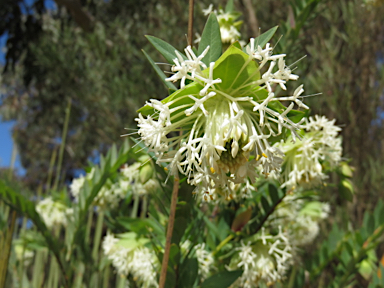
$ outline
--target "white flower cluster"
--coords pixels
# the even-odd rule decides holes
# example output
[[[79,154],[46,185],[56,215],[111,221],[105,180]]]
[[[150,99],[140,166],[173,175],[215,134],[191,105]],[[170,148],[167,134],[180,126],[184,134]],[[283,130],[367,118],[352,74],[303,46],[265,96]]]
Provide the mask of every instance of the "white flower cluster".
[[[36,210],[45,223],[48,228],[52,228],[56,226],[66,226],[67,224],[68,217],[71,217],[73,214],[73,209],[68,207],[61,203],[56,201],[52,201],[52,197],[48,197],[40,201],[36,206]]]
[[[152,169],[148,163],[144,165],[139,162],[136,162],[131,165],[126,165],[122,167],[118,176],[118,181],[113,183],[109,179],[107,182],[100,190],[94,200],[94,205],[103,208],[107,207],[113,208],[117,206],[120,200],[124,199],[128,191],[131,191],[135,195],[142,196],[156,190],[158,186],[157,180],[151,178],[153,174]],[[85,181],[92,181],[94,173],[94,168],[85,176],[81,176],[73,181],[70,186],[70,192],[77,202],[78,200],[80,192],[84,185]],[[146,177],[143,182],[140,179],[140,174],[143,169],[145,174],[149,168],[150,169],[149,173],[150,177]]]
[[[119,239],[115,238],[112,234],[108,233],[104,239],[102,245],[104,253],[112,263],[118,273],[127,276],[130,274],[139,287],[145,288],[158,287],[156,272],[158,265],[156,256],[147,248],[143,246],[133,247],[135,248],[129,248],[119,245]]]
[[[209,202],[213,204],[222,203],[228,203],[228,201],[232,201],[238,202],[243,199],[251,198],[253,197],[252,193],[257,190],[256,189],[249,179],[245,179],[245,183],[239,184],[229,183],[230,187],[226,187],[208,188],[209,193],[206,193],[206,187],[198,186],[193,193],[197,195],[197,201],[201,203],[202,202]]]
[[[298,187],[308,188],[317,186],[328,177],[324,174],[322,165],[325,161],[331,168],[335,167],[341,160],[342,151],[341,138],[338,137],[338,132],[342,130],[334,124],[335,120],[329,120],[325,117],[316,115],[314,119],[311,116],[304,127],[307,132],[304,136],[302,140],[292,144],[289,140],[283,143],[279,143],[274,146],[285,153],[283,179],[282,187],[286,187],[289,189],[294,189]]]
[[[121,189],[118,183],[112,183],[109,179],[106,184],[102,187],[96,196],[94,200],[94,205],[95,205],[102,209],[108,206],[112,208],[117,206],[119,201],[124,198],[127,192],[126,190]],[[87,180],[90,184],[94,175],[94,167],[86,176],[81,176],[73,180],[70,186],[70,191],[72,195],[75,199],[75,201],[78,201],[81,192]]]
[[[150,163],[144,165],[139,162],[136,162],[131,165],[125,165],[121,170],[121,176],[119,180],[119,186],[125,191],[131,188],[133,195],[142,196],[147,195],[150,193],[155,191],[159,185],[157,180],[152,178],[152,168]],[[151,170],[150,173],[149,179],[145,179],[141,180],[140,173],[145,173],[148,167]],[[144,177],[147,178],[149,177]]]
[[[330,210],[329,204],[316,201],[306,202],[302,199],[298,199],[299,195],[292,196],[288,195],[284,199],[277,207],[268,221],[274,226],[282,226],[286,230],[290,243],[294,246],[303,246],[312,243],[317,236],[320,230],[319,222],[328,217]]]
[[[299,107],[308,108],[299,98],[304,91],[302,85],[297,88],[292,96],[278,97],[273,92],[273,84],[279,84],[283,90],[287,81],[298,79],[284,63],[285,54],[272,55],[272,47],[267,43],[265,50],[254,44],[256,40],[252,39],[247,49],[248,56],[242,52],[248,59],[235,78],[221,79],[214,77],[215,62],[210,63],[208,70],[202,60],[208,51],[208,46],[200,56],[195,55],[190,46],[185,49],[186,57],[177,52],[172,70],[175,74],[165,80],[174,81],[181,80],[181,88],[167,101],[151,100],[146,104],[154,109],[155,114],[145,117],[139,113],[137,120],[139,129],[138,133],[150,152],[154,152],[157,158],[157,164],[168,163],[167,169],[170,174],[177,177],[179,172],[187,177],[189,183],[198,187],[194,193],[203,193],[202,198],[207,201],[213,198],[217,187],[228,195],[233,193],[232,184],[244,183],[248,179],[253,183],[258,175],[255,168],[260,165],[264,174],[280,169],[284,154],[276,147],[271,146],[268,140],[271,136],[279,135],[285,127],[290,130],[294,139],[303,122],[294,123],[287,116],[296,103]],[[266,70],[258,80],[235,87],[222,89],[234,82],[248,64],[255,68],[254,76],[262,70]],[[291,101],[287,108],[282,105],[278,110],[271,108],[269,104],[278,101]],[[177,97],[178,93],[187,87],[190,94]],[[185,87],[187,79],[195,83]],[[259,65],[255,64],[253,60],[258,61]],[[253,155],[253,160],[248,160]]]
[[[205,248],[205,243],[201,243],[203,244],[199,244],[194,247],[195,249],[198,263],[199,271],[199,276],[200,274],[202,280],[206,279],[209,275],[214,263],[214,259],[212,253],[208,252]]]
[[[231,287],[238,287],[249,288],[258,287],[261,282],[269,285],[285,277],[285,274],[292,263],[291,246],[288,239],[279,226],[279,232],[276,236],[266,235],[263,228],[262,233],[258,240],[252,244],[249,241],[247,244],[241,243],[241,247],[236,248],[239,252],[237,256],[233,258],[228,269],[233,270],[241,268],[244,271],[242,275]]]
[[[86,176],[82,175],[80,177],[73,179],[73,180],[69,187],[72,195],[76,200],[78,200],[80,192],[84,185],[85,181],[91,181],[94,175],[94,168],[92,168],[92,169],[88,174],[87,172]]]
[[[33,258],[35,254],[35,252],[25,247],[25,244],[20,242],[16,242],[14,246],[15,256],[16,254],[16,259],[21,262],[22,260],[22,264],[25,266],[27,266],[32,263]]]

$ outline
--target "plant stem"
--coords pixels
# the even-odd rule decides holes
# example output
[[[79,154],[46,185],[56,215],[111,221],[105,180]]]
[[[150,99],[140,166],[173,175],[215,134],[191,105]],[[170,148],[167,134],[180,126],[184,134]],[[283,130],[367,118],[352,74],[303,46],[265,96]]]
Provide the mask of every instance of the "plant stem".
[[[59,154],[59,157],[57,165],[57,171],[55,180],[53,188],[53,190],[57,190],[58,184],[60,179],[61,169],[64,151],[66,142],[66,138],[68,129],[69,119],[71,107],[71,101],[69,98],[68,101],[67,107],[65,111],[65,119],[63,131],[61,139],[62,140],[61,142]]]
[[[170,213],[168,224],[166,239],[166,243],[163,257],[160,277],[159,282],[159,288],[164,288],[165,284],[168,264],[171,244],[172,237],[175,218],[177,201],[179,185],[179,178],[175,176],[172,194]]]
[[[142,199],[142,206],[140,218],[146,218],[147,214],[148,202],[148,196],[146,195],[144,195]]]
[[[131,212],[131,218],[137,218],[138,208],[139,208],[140,196],[136,195],[134,195],[134,199],[133,208]]]
[[[5,253],[1,253],[0,260],[0,288],[6,287],[5,286],[9,260],[11,249],[13,234],[15,226],[16,216],[16,211],[12,211],[11,221],[10,226],[7,232],[3,243],[3,247],[0,247],[2,251],[5,251]]]
[[[50,162],[48,173],[48,177],[46,187],[46,191],[49,191],[51,186],[52,176],[53,172],[53,168],[54,166],[57,154],[57,149],[55,148],[52,153],[51,157]]]
[[[234,238],[234,234],[231,234],[226,238],[216,247],[215,252],[214,250],[212,254],[213,256],[221,250],[221,248],[231,240]]]
[[[88,212],[88,216],[86,228],[85,235],[85,243],[88,244],[89,242],[90,233],[93,221],[93,209],[90,209]]]
[[[188,30],[188,43],[192,48],[193,46],[193,23],[194,5],[194,0],[189,0],[189,13]]]
[[[297,265],[293,265],[289,280],[289,282],[287,288],[293,288],[294,283],[297,272],[297,267],[298,269]]]
[[[97,220],[96,228],[94,238],[93,249],[92,253],[92,257],[97,264],[99,254],[99,250],[101,237],[103,225],[104,215],[104,211],[100,209]]]

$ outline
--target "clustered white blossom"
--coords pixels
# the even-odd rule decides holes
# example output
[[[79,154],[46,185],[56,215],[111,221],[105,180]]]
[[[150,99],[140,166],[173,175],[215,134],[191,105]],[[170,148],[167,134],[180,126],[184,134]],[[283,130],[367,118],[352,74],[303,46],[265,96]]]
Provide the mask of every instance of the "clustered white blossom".
[[[195,248],[198,264],[199,270],[198,270],[202,280],[206,279],[209,275],[214,263],[214,259],[212,253],[208,252],[205,248],[205,243],[201,243],[203,244],[199,244],[194,247]]]
[[[293,74],[284,61],[285,54],[273,55],[273,49],[268,43],[263,50],[252,38],[246,49],[248,55],[244,54],[247,59],[242,69],[248,65],[254,65],[256,74],[265,71],[258,80],[231,88],[226,87],[237,79],[222,79],[215,77],[215,63],[211,61],[209,68],[201,61],[207,53],[209,46],[197,57],[189,45],[185,50],[186,57],[175,51],[177,56],[174,60],[173,75],[165,80],[174,82],[180,80],[180,90],[171,95],[169,101],[160,101],[152,99],[146,104],[156,112],[145,117],[140,113],[136,119],[139,128],[138,133],[150,152],[154,152],[157,159],[157,164],[168,163],[166,168],[170,175],[177,177],[179,173],[186,176],[188,183],[197,186],[194,194],[200,194],[205,201],[214,200],[215,190],[219,189],[227,195],[233,194],[233,184],[243,183],[248,179],[252,184],[258,175],[255,168],[261,166],[261,173],[266,174],[280,170],[284,154],[279,148],[270,145],[269,138],[281,134],[284,128],[289,129],[294,141],[297,135],[296,130],[301,128],[302,121],[295,123],[286,116],[293,108],[295,103],[298,107],[309,108],[299,99],[303,91],[303,84],[299,86],[291,96],[277,97],[273,91],[274,84],[279,84],[284,91],[289,80],[297,80],[298,76]],[[268,105],[278,101],[288,101],[288,107],[279,108],[278,112]],[[187,89],[189,95],[177,96],[183,89]],[[186,87],[186,80],[194,81]]]
[[[25,266],[28,266],[32,261],[35,254],[35,252],[25,247],[25,243],[24,245],[21,243],[16,242],[14,246],[15,256],[16,254],[16,259],[21,262],[22,260],[22,264]]]
[[[322,183],[323,180],[327,179],[327,175],[324,173],[322,163],[327,162],[331,168],[335,167],[341,160],[342,151],[341,138],[337,136],[341,128],[335,125],[335,120],[329,120],[324,116],[315,115],[314,119],[311,116],[303,128],[307,131],[303,137],[302,141],[292,143],[289,138],[286,142],[278,143],[274,146],[285,153],[284,165],[283,182],[282,187],[293,189],[300,187],[307,188],[314,187]]]
[[[268,221],[271,225],[284,227],[290,242],[294,246],[303,246],[312,243],[317,236],[320,230],[319,222],[328,217],[330,210],[329,204],[316,201],[305,202],[303,199],[298,199],[301,195],[294,195],[296,196],[287,195],[277,207]]]
[[[252,243],[248,242],[247,244],[241,243],[241,247],[236,248],[238,252],[238,256],[233,258],[228,268],[230,270],[242,269],[244,274],[230,287],[238,287],[249,288],[258,287],[261,282],[269,285],[279,280],[284,278],[285,274],[292,263],[292,248],[286,235],[282,231],[280,226],[278,235],[265,235],[264,227],[258,240],[257,240]]]
[[[213,204],[223,203],[227,203],[232,200],[238,202],[243,199],[245,199],[253,197],[252,193],[256,191],[256,189],[249,179],[245,179],[245,182],[241,184],[234,184],[233,182],[229,183],[230,187],[226,187],[208,188],[209,193],[202,193],[200,189],[207,189],[204,187],[200,187],[194,192],[197,196],[197,201],[201,203],[202,202],[209,202]],[[206,196],[209,195],[209,197]]]
[[[112,208],[117,206],[120,200],[124,199],[128,191],[131,191],[133,195],[142,196],[156,190],[158,183],[154,178],[146,179],[144,182],[140,180],[140,171],[143,169],[148,168],[149,164],[144,165],[140,162],[136,162],[131,165],[124,165],[120,170],[117,183],[109,180],[106,183],[100,190],[94,200],[94,205],[103,208],[108,207]],[[94,174],[94,168],[85,176],[81,176],[78,178],[74,179],[70,186],[70,190],[73,197],[78,201],[79,195],[86,181],[91,181]],[[142,166],[146,167],[142,168]]]
[[[66,226],[67,224],[68,217],[71,217],[73,214],[73,209],[69,208],[65,205],[59,202],[52,200],[52,197],[48,197],[40,201],[36,206],[36,210],[39,214],[48,228],[52,228],[56,226]]]
[[[158,186],[158,181],[153,178],[141,180],[140,177],[141,168],[145,169],[149,167],[151,169],[150,163],[143,166],[143,164],[139,162],[136,162],[131,165],[124,165],[121,169],[121,173],[122,177],[120,177],[119,182],[120,187],[126,191],[131,188],[133,195],[142,196],[147,195],[150,193],[155,191]],[[152,170],[151,173],[152,175]]]
[[[90,172],[85,175],[87,176],[81,175],[80,176],[80,177],[73,179],[73,180],[69,187],[72,195],[77,201],[84,185],[85,181],[91,181],[94,175],[95,170],[93,167]]]
[[[116,207],[119,201],[124,198],[127,192],[126,190],[121,189],[118,183],[112,183],[109,179],[106,184],[102,187],[96,196],[94,200],[94,204],[100,208],[111,207],[111,208]],[[72,195],[75,199],[75,201],[78,201],[81,191],[84,186],[86,181],[91,183],[94,176],[95,169],[93,167],[92,170],[84,176],[82,174],[79,178],[75,178],[72,182],[70,186],[70,191]]]
[[[108,233],[103,240],[102,246],[104,253],[112,263],[118,273],[125,276],[131,275],[139,287],[145,288],[158,287],[156,276],[156,271],[159,265],[155,254],[149,249],[143,246],[137,246],[133,248],[119,245],[119,239],[115,238],[113,234]]]

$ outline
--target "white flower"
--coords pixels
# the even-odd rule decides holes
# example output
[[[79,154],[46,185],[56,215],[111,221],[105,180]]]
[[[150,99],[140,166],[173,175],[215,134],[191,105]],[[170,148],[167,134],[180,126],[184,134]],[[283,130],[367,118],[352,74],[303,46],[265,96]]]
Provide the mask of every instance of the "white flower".
[[[69,208],[62,203],[53,201],[51,197],[47,197],[41,201],[36,205],[36,210],[45,223],[48,228],[52,228],[56,226],[62,226],[60,225],[67,226],[68,218],[72,216],[73,210]]]
[[[304,127],[307,131],[302,140],[292,144],[289,140],[284,143],[279,143],[274,146],[283,151],[286,155],[283,166],[285,168],[282,176],[284,182],[281,186],[290,189],[294,189],[298,187],[307,188],[314,187],[319,185],[328,177],[324,173],[322,163],[327,162],[331,168],[335,167],[341,159],[342,150],[341,143],[341,139],[336,137],[341,129],[334,125],[335,120],[330,121],[325,117],[320,117],[316,114],[315,118],[310,117]]]
[[[120,188],[119,183],[111,183],[108,181],[100,190],[94,200],[94,205],[95,205],[102,209],[109,208],[115,208],[118,204],[120,200],[124,199],[125,195],[126,195],[127,191]]]
[[[233,258],[228,269],[233,270],[240,267],[243,271],[242,275],[236,282],[235,287],[241,287],[248,288],[259,287],[260,281],[268,285],[269,285],[283,278],[292,263],[292,249],[288,239],[282,231],[280,226],[278,235],[266,235],[263,228],[261,235],[257,241],[253,243],[249,242],[245,244],[241,241],[241,247],[236,248],[239,252],[237,256]]]
[[[264,50],[259,47],[254,52],[254,40],[247,49],[251,56],[239,51],[245,62],[236,76],[228,76],[228,79],[217,78],[215,62],[211,62],[207,70],[201,61],[206,53],[208,48],[200,56],[196,56],[188,46],[185,50],[186,58],[178,53],[173,70],[178,72],[167,80],[190,79],[192,83],[175,92],[166,100],[147,103],[154,111],[145,118],[141,113],[137,119],[140,135],[149,152],[153,152],[157,158],[157,164],[168,163],[166,170],[173,176],[186,175],[188,183],[197,186],[195,192],[199,198],[209,201],[216,200],[219,192],[226,198],[233,196],[233,184],[240,184],[249,181],[251,185],[257,177],[256,167],[261,166],[261,172],[266,175],[280,170],[284,154],[278,147],[272,147],[269,141],[272,137],[283,133],[284,129],[290,130],[292,137],[299,137],[296,131],[300,129],[304,118],[297,124],[287,117],[295,104],[307,108],[299,99],[303,90],[301,85],[292,96],[277,97],[272,90],[275,83],[284,84],[289,80],[298,79],[290,73],[283,60],[279,60],[279,69],[274,73],[275,60],[284,58],[284,54],[274,56],[269,43]],[[245,69],[255,70],[249,80],[239,84],[235,81]],[[262,68],[268,61],[272,62],[262,77],[257,76]],[[287,107],[281,104],[276,108],[279,101],[291,102]],[[257,65],[252,59],[260,59],[263,64]],[[185,72],[180,73],[185,67]]]
[[[116,245],[119,241],[117,238],[115,238],[113,234],[112,234],[108,231],[106,236],[105,236],[103,241],[102,244],[102,248],[104,252],[105,255],[109,256],[113,254],[117,248]]]
[[[22,260],[22,265],[27,266],[32,262],[35,252],[25,247],[26,245],[22,243],[18,242],[16,242],[14,246],[14,250],[16,257],[17,260],[21,262]]]
[[[70,191],[72,195],[75,199],[78,199],[79,197],[80,192],[83,186],[85,181],[85,177],[81,175],[79,178],[75,178],[70,185]]]
[[[80,192],[84,185],[85,181],[88,181],[92,179],[94,174],[95,170],[93,167],[90,172],[85,175],[87,176],[81,175],[80,176],[80,177],[73,179],[72,183],[70,185],[70,191],[72,195],[75,199],[75,201],[78,201]]]
[[[121,169],[121,173],[122,177],[120,178],[119,183],[120,187],[126,191],[130,189],[133,195],[140,196],[146,195],[156,190],[158,186],[158,181],[152,178],[149,179],[142,182],[140,178],[140,169],[144,169],[147,168],[147,165],[152,165],[149,163],[143,165],[141,162],[136,162],[131,165],[124,165]]]
[[[194,247],[196,252],[197,259],[199,268],[199,275],[200,275],[202,279],[206,279],[209,275],[211,269],[212,270],[214,262],[214,259],[211,253],[206,250],[205,249],[205,243],[201,243],[203,244],[199,244]]]
[[[210,4],[208,8],[202,10],[204,15],[204,16],[208,16],[209,14],[213,12],[214,13],[216,13],[216,10],[213,10],[213,4]]]
[[[330,210],[329,204],[316,201],[305,202],[299,195],[292,196],[288,195],[283,200],[277,207],[268,221],[271,226],[283,226],[287,232],[287,237],[289,238],[289,242],[294,246],[303,246],[312,243],[317,236],[320,230],[319,221],[328,217]]]
[[[222,26],[221,28],[220,26],[221,39],[223,43],[233,43],[238,40],[241,35],[239,31],[233,26],[225,27],[227,26]]]
[[[320,228],[318,222],[314,220],[309,216],[304,216],[300,215],[302,216],[297,217],[290,228],[291,229],[291,233],[290,238],[292,242],[293,245],[298,246],[302,246],[313,243],[314,240],[317,236],[320,230]]]
[[[104,253],[112,263],[117,272],[125,276],[131,275],[137,284],[141,287],[145,288],[158,287],[156,273],[158,265],[156,256],[146,247],[134,245],[131,247],[126,247],[119,243],[120,240],[108,232],[103,241],[102,246]]]
[[[129,271],[132,275],[135,280],[139,283],[141,283],[141,287],[145,288],[154,287],[158,287],[158,284],[156,276],[156,272],[155,268],[158,268],[156,264],[156,257],[148,248],[144,247],[140,247],[133,250],[133,253],[130,258],[129,267]]]

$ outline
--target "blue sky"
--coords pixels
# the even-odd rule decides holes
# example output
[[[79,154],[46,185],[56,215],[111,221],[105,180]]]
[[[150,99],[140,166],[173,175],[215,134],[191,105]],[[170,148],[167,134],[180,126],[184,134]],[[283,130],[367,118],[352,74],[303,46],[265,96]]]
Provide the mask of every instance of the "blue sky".
[[[15,122],[4,122],[0,121],[0,167],[9,167],[11,162],[12,146],[13,146],[12,135],[12,128]],[[5,58],[4,49],[7,39],[7,35],[3,35],[5,36],[0,37],[0,69],[5,63]],[[22,174],[24,173],[18,156],[15,164],[18,174]],[[54,9],[56,5],[53,0],[47,0],[45,1],[47,9]],[[32,0],[26,0],[26,3],[29,5],[35,1]],[[1,104],[1,98],[0,100],[0,106]]]
[[[0,167],[9,167],[11,162],[11,156],[13,143],[11,133],[14,122],[0,122]],[[5,62],[4,48],[6,41],[6,36],[2,36],[1,38],[0,36],[0,66],[4,66]],[[21,165],[19,159],[17,159],[17,161],[16,166],[19,171],[21,169]]]

